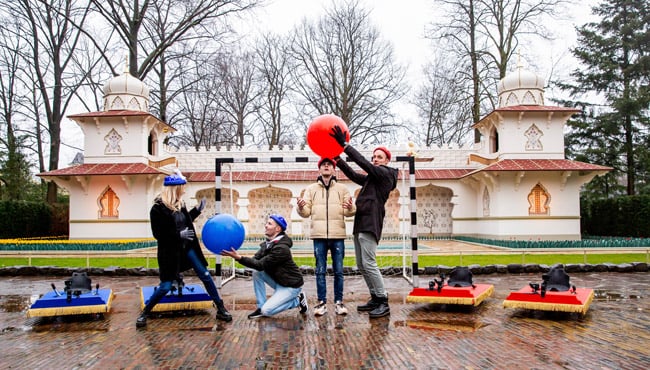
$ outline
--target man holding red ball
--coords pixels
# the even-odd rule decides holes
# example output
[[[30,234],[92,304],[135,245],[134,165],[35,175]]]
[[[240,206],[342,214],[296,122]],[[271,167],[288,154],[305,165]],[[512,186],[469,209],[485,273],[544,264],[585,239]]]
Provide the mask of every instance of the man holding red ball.
[[[366,159],[347,142],[348,133],[336,124],[331,130],[330,134],[343,149],[343,152],[366,172],[366,174],[356,172],[343,160],[337,157],[337,165],[346,176],[361,187],[355,203],[357,209],[354,221],[353,232],[357,266],[365,281],[372,298],[364,305],[357,306],[357,310],[361,312],[369,311],[369,318],[375,318],[390,315],[387,292],[384,287],[384,281],[376,261],[376,254],[379,241],[381,236],[385,214],[385,205],[392,190],[396,188],[398,175],[398,170],[387,166],[391,159],[391,153],[387,148],[380,146],[373,151],[372,162]]]

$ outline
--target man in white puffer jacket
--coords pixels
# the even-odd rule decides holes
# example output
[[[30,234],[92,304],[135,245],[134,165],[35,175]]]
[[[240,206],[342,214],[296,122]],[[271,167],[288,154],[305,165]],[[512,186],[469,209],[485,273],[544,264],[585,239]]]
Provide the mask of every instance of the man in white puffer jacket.
[[[332,261],[332,266],[334,273],[334,297],[336,314],[343,315],[348,312],[343,303],[343,261],[345,254],[344,240],[346,236],[345,218],[355,215],[356,209],[349,191],[346,186],[337,183],[336,177],[334,176],[335,164],[333,160],[328,158],[322,158],[318,163],[320,175],[315,183],[307,187],[304,191],[302,197],[297,199],[298,213],[304,218],[311,217],[311,231],[310,236],[314,244],[314,254],[316,261],[316,274],[317,294],[319,302],[314,309],[314,314],[319,317],[327,313],[326,303],[327,299],[326,278],[328,251],[331,251]]]

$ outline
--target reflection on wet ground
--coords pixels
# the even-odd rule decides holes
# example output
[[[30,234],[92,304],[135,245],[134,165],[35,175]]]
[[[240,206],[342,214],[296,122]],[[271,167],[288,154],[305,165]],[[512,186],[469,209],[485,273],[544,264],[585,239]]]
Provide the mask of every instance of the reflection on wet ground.
[[[585,273],[571,275],[571,284],[595,289],[595,298],[586,315],[503,308],[502,303],[509,293],[540,279],[537,274],[474,276],[475,282],[494,284],[496,292],[478,307],[405,303],[411,287],[403,278],[386,278],[391,310],[390,317],[370,320],[366,314],[356,312],[355,307],[369,298],[363,279],[357,276],[346,277],[344,300],[350,312],[347,316],[336,316],[332,305],[328,314],[322,317],[302,316],[294,309],[272,318],[249,320],[245,316],[256,308],[250,278],[239,278],[223,287],[221,293],[234,318],[232,323],[216,322],[213,310],[164,313],[153,316],[145,330],[136,330],[134,322],[139,310],[140,287],[157,283],[156,277],[98,277],[92,280],[113,290],[115,297],[111,311],[105,315],[71,316],[48,318],[26,318],[25,312],[33,300],[63,279],[59,277],[0,277],[0,345],[3,349],[1,368],[49,368],[53,369],[84,368],[216,368],[223,369],[280,368],[410,369],[465,368],[498,369],[507,368],[632,369],[650,368],[650,298],[650,273]],[[312,306],[315,302],[315,279],[307,275],[305,288]],[[421,286],[433,277],[421,276]]]

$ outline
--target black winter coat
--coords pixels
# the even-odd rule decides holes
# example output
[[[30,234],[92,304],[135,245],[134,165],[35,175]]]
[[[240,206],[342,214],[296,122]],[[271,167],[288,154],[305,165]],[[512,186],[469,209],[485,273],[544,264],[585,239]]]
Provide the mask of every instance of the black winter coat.
[[[372,233],[375,237],[377,242],[379,242],[382,232],[385,213],[385,205],[392,190],[396,188],[398,175],[398,170],[394,168],[386,166],[376,166],[366,159],[355,149],[349,145],[343,151],[349,156],[351,160],[358,164],[367,174],[362,174],[355,171],[343,160],[338,160],[337,165],[348,178],[357,184],[363,186],[359,192],[355,203],[357,208],[353,227],[353,233],[357,234],[361,232]]]
[[[292,240],[284,233],[280,239],[272,242],[268,248],[266,242],[260,243],[260,248],[253,257],[242,257],[238,262],[247,267],[266,272],[275,282],[285,287],[298,288],[302,287],[304,283],[303,277],[299,268],[294,261],[290,249],[293,244]]]
[[[161,281],[171,281],[175,279],[179,273],[192,268],[184,248],[191,248],[195,251],[201,262],[204,266],[208,265],[200,247],[198,239],[196,237],[191,241],[185,241],[180,238],[180,230],[185,229],[178,227],[175,216],[171,209],[165,206],[160,199],[156,200],[150,211],[150,217],[152,232],[157,241],[158,246],[157,255],[159,267],[159,275]],[[201,213],[194,207],[188,212],[184,206],[181,211],[184,216],[184,220],[185,226],[191,230],[195,230],[193,222]]]

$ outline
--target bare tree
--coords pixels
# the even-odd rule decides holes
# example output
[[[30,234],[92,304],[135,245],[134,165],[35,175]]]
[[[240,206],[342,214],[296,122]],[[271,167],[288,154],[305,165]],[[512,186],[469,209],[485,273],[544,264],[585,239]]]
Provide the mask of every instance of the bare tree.
[[[494,108],[496,104],[496,83],[507,74],[507,67],[523,36],[550,38],[550,32],[545,26],[544,17],[557,16],[563,5],[570,1],[563,0],[438,0],[447,13],[444,20],[433,25],[429,37],[436,40],[444,39],[449,41],[447,52],[452,52],[469,61],[472,70],[468,76],[472,86],[472,114],[474,122],[478,122],[483,111]]]
[[[292,88],[291,72],[293,64],[289,57],[290,45],[288,38],[270,34],[264,36],[259,42],[256,49],[256,59],[260,62],[257,66],[260,77],[260,99],[258,114],[258,120],[261,126],[264,140],[269,147],[276,145],[292,143],[294,138],[291,133],[295,127],[287,122],[286,115],[288,100],[288,95]]]
[[[454,143],[459,145],[463,143],[471,129],[472,123],[471,107],[468,103],[469,97],[466,91],[466,85],[460,84],[461,79],[457,77],[458,60],[441,58],[426,67],[424,74],[426,79],[416,91],[413,103],[416,108],[421,123],[412,128],[410,132],[427,146],[435,145],[444,146]]]
[[[21,34],[25,39],[25,44],[28,45],[25,62],[29,64],[36,92],[33,96],[34,115],[38,117],[37,124],[42,116],[45,122],[49,141],[49,161],[48,170],[54,170],[58,168],[61,139],[61,122],[69,105],[74,101],[76,92],[84,83],[90,71],[76,71],[73,61],[77,47],[84,35],[77,27],[84,25],[89,16],[89,5],[86,1],[79,5],[73,0],[21,0],[10,5],[14,15],[24,21],[25,28]],[[53,182],[48,182],[46,200],[51,203],[57,202],[57,185]],[[39,146],[42,140],[40,127],[37,127]],[[43,156],[42,151],[38,156]]]
[[[0,199],[23,200],[25,187],[30,181],[29,163],[25,151],[29,146],[27,141],[28,135],[22,131],[20,123],[25,121],[26,115],[21,106],[25,104],[26,100],[23,95],[28,90],[24,78],[26,74],[23,61],[20,56],[23,41],[19,35],[21,26],[18,20],[5,13],[0,15],[0,126],[1,130],[0,135]]]
[[[206,40],[217,40],[227,27],[225,22],[217,22],[229,16],[254,8],[260,0],[161,0],[157,1],[143,0],[90,0],[98,12],[117,33],[120,41],[128,48],[129,74],[144,81],[150,72],[156,71],[157,77],[155,84],[159,89],[157,92],[159,116],[162,120],[167,121],[169,99],[179,94],[173,91],[169,97],[170,78],[174,78],[174,72],[168,70],[170,61],[179,58],[185,58],[184,54],[176,54],[171,50],[179,43],[191,44]],[[112,67],[114,75],[117,69]]]
[[[396,64],[391,43],[381,39],[377,28],[371,24],[368,11],[362,8],[359,1],[350,1],[335,5],[315,23],[304,21],[295,31],[292,52],[298,63],[294,76],[297,91],[317,114],[333,113],[341,117],[347,124],[353,137],[362,143],[376,141],[396,128],[396,124],[390,107],[404,95],[403,79],[405,74],[404,69]]]
[[[177,146],[190,146],[198,150],[200,146],[210,147],[233,143],[233,129],[226,124],[226,118],[220,108],[220,97],[219,90],[222,84],[222,78],[223,72],[219,70],[221,66],[217,61],[222,57],[197,54],[193,57],[186,59],[184,64],[179,67],[179,83],[185,87],[173,109],[178,111],[176,127],[183,132],[170,138],[170,144]]]
[[[470,60],[462,65],[469,64],[468,72],[462,73],[459,77],[463,78],[459,81],[462,84],[468,81],[471,83],[472,91],[471,108],[473,122],[479,122],[481,115],[481,88],[480,83],[483,77],[479,68],[479,55],[481,51],[485,49],[482,45],[478,45],[477,31],[479,19],[482,19],[482,15],[476,6],[477,0],[439,0],[446,12],[446,18],[440,23],[434,24],[430,38],[438,40],[443,40],[449,48],[445,50],[456,56],[458,60]]]
[[[219,60],[219,69],[222,73],[221,79],[222,84],[217,90],[219,97],[219,104],[227,125],[236,128],[236,132],[234,138],[234,144],[241,146],[245,145],[245,138],[248,133],[248,128],[247,123],[250,117],[254,115],[257,110],[256,100],[259,94],[255,83],[256,71],[254,55],[250,52],[240,50],[229,53],[229,57]]]

